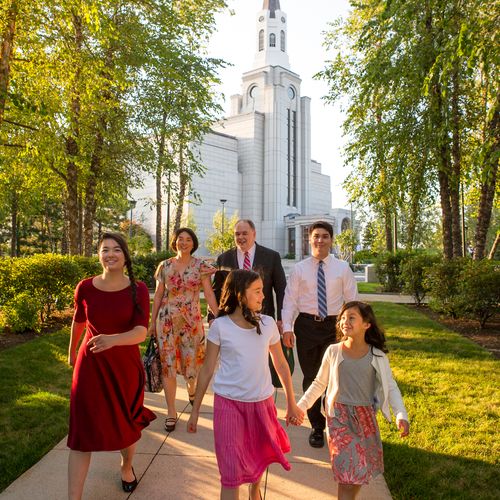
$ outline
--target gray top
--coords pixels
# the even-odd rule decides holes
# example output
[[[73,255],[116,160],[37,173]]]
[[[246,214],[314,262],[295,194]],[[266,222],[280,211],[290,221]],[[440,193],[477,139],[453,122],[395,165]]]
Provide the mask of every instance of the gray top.
[[[371,348],[364,357],[357,359],[349,358],[344,354],[344,359],[339,365],[339,392],[336,401],[344,404],[360,406],[370,406],[374,404],[376,373],[374,368],[371,363],[373,356]]]

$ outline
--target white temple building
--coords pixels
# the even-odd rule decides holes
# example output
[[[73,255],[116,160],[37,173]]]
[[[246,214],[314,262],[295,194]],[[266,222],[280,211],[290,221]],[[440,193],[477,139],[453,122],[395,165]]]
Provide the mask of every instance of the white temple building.
[[[297,260],[309,254],[307,231],[311,222],[321,219],[330,222],[336,235],[351,225],[349,209],[332,209],[331,178],[321,172],[321,164],[311,159],[311,129],[310,98],[301,94],[301,80],[299,75],[291,70],[287,50],[287,15],[281,9],[279,0],[264,0],[262,8],[256,15],[255,44],[255,56],[252,68],[242,75],[241,94],[231,96],[231,114],[215,125],[198,147],[201,161],[207,170],[203,176],[192,178],[192,190],[198,194],[201,203],[186,202],[185,207],[189,220],[194,220],[200,243],[199,254],[209,254],[203,244],[213,229],[213,216],[223,208],[227,219],[237,211],[240,218],[253,219],[257,230],[257,241],[264,246],[277,250],[282,256],[293,254]],[[147,229],[154,234],[154,213],[144,199],[154,197],[154,180],[143,191],[133,194],[139,203],[137,208]]]

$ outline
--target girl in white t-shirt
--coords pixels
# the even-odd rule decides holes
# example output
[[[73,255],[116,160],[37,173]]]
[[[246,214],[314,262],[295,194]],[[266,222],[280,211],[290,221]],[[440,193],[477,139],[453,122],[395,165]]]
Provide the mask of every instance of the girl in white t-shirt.
[[[291,450],[288,436],[277,420],[277,414],[273,399],[274,392],[268,362],[269,353],[284,388],[287,399],[286,422],[299,426],[305,415],[296,405],[289,368],[281,347],[279,331],[273,318],[257,314],[261,310],[263,299],[263,283],[259,275],[253,271],[233,270],[228,275],[223,287],[218,316],[209,330],[205,362],[199,374],[197,388],[191,416],[187,425],[188,432],[196,432],[200,406],[216,366],[220,353],[220,365],[213,382],[214,400],[214,434],[215,448],[221,479],[221,500],[238,499],[240,484],[250,483],[250,499],[257,500],[261,498],[259,486],[262,474],[271,463],[280,463],[286,470],[290,470],[290,465],[284,455]]]

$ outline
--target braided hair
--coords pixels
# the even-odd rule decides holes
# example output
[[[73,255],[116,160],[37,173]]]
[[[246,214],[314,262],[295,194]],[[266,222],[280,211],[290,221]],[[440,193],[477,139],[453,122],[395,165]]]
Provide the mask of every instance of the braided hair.
[[[370,326],[365,332],[365,342],[371,346],[377,348],[386,353],[388,352],[386,345],[386,338],[384,332],[377,322],[373,309],[369,304],[359,301],[352,301],[344,304],[341,310],[337,316],[337,321],[336,325],[337,333],[337,338],[339,341],[345,339],[340,327],[340,321],[344,312],[349,309],[356,308],[359,312],[365,322],[370,324]]]
[[[103,241],[107,239],[111,239],[115,241],[120,247],[124,255],[125,259],[125,265],[127,270],[127,274],[129,278],[132,297],[134,307],[138,312],[143,313],[142,309],[137,299],[137,283],[134,276],[131,258],[129,249],[125,238],[121,234],[117,233],[110,232],[106,232],[101,235],[98,244],[98,250],[101,246]]]
[[[222,290],[219,308],[219,317],[231,314],[235,311],[237,307],[241,308],[244,319],[249,323],[256,327],[257,332],[259,335],[262,333],[260,328],[261,316],[248,308],[246,301],[245,293],[252,283],[261,277],[256,271],[238,269],[230,271],[225,280]]]

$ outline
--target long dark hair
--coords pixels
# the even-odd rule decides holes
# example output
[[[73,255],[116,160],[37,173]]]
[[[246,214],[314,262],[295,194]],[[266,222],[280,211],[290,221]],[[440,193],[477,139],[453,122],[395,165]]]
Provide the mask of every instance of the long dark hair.
[[[257,333],[261,335],[260,323],[261,319],[260,315],[250,310],[246,304],[245,291],[257,280],[262,278],[256,271],[238,269],[230,271],[225,280],[222,290],[219,308],[219,316],[232,314],[238,306],[241,308],[244,319],[249,323],[256,327]]]
[[[337,338],[339,341],[345,339],[340,327],[340,321],[344,312],[349,309],[356,308],[359,312],[365,322],[370,324],[370,326],[365,332],[365,342],[370,345],[377,348],[386,353],[388,352],[386,345],[386,338],[384,332],[377,322],[373,309],[369,304],[359,301],[352,301],[343,305],[343,306],[337,317],[336,329],[337,331]]]
[[[104,240],[111,239],[115,241],[120,247],[124,255],[125,259],[125,263],[127,270],[128,278],[129,276],[131,290],[134,307],[137,310],[142,313],[143,312],[141,307],[137,300],[137,284],[134,276],[130,254],[129,248],[125,238],[119,233],[106,232],[101,235],[98,244],[98,250],[99,250]]]

